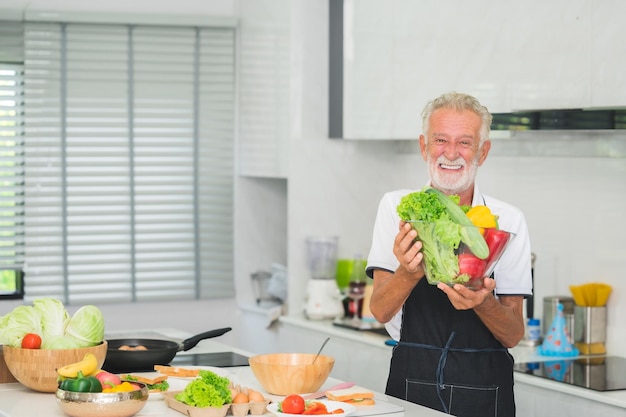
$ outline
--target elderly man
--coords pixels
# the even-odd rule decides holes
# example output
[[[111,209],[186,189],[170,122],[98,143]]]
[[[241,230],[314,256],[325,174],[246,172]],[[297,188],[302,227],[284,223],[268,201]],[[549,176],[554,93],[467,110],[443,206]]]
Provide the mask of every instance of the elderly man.
[[[386,392],[391,395],[461,417],[515,416],[513,387],[513,359],[506,349],[516,345],[524,335],[523,298],[532,294],[530,243],[525,218],[518,208],[481,193],[475,183],[477,171],[487,158],[491,145],[489,138],[491,115],[473,96],[450,92],[428,103],[423,112],[423,133],[419,138],[421,153],[427,164],[431,186],[448,195],[459,195],[461,205],[485,205],[497,216],[500,228],[516,234],[497,264],[492,277],[483,277],[483,288],[475,291],[459,284],[452,286],[445,284],[430,285],[424,277],[422,246],[410,224],[401,221],[396,211],[400,199],[412,190],[402,190],[386,193],[381,200],[374,228],[372,244],[368,258],[367,273],[375,281],[370,308],[377,321],[386,323],[387,330],[398,342],[393,352]]]

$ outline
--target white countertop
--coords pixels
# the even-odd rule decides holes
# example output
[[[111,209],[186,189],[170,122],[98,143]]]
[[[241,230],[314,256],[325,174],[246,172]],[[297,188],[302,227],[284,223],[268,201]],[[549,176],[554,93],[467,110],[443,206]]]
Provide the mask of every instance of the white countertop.
[[[526,384],[606,404],[626,409],[626,390],[601,392],[593,390],[518,372],[514,372],[515,383]],[[384,344],[389,338],[370,332],[352,330],[333,325],[331,320],[309,320],[302,316],[284,316],[280,318],[280,322],[289,325],[297,326],[330,334],[334,336],[386,349],[392,349]],[[542,362],[560,359],[573,359],[570,357],[564,358],[544,356],[537,353],[537,348],[520,345],[509,350],[515,359],[515,363],[534,362]]]
[[[18,383],[0,384],[0,417],[31,417],[35,416],[66,417],[56,404],[56,396],[51,393],[41,393],[33,391]],[[375,392],[375,398],[381,406],[380,410],[385,410],[385,405],[389,405],[388,409],[401,407],[405,411],[389,413],[385,412],[384,416],[395,417],[407,416],[416,417],[429,417],[442,416],[446,414]],[[258,383],[249,367],[242,367],[220,368],[233,383],[258,390],[269,397]],[[161,396],[157,395],[147,401],[146,406],[135,416],[140,417],[154,416],[167,417],[180,417],[181,413],[166,406]],[[181,341],[190,335],[171,329],[157,329],[139,333],[135,332],[108,334],[107,338],[123,337],[130,335],[134,337],[158,337]],[[236,349],[213,340],[209,339],[201,341],[194,349],[187,352],[179,352],[178,355],[184,355],[200,353],[226,352],[230,351],[244,355],[251,355],[251,353]],[[342,381],[330,377],[322,387],[322,391],[329,388]],[[384,415],[380,414],[369,414],[364,407],[363,411],[358,411],[353,415]],[[269,412],[266,416],[273,416]]]

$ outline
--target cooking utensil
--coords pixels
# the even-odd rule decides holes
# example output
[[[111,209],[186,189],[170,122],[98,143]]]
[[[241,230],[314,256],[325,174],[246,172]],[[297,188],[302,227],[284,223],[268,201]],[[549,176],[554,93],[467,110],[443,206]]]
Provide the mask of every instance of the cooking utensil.
[[[317,359],[325,346],[328,342],[330,339],[330,337],[328,337],[323,343],[313,360],[312,363],[313,365]]]
[[[191,349],[197,345],[201,340],[220,336],[233,329],[228,327],[213,330],[201,333],[184,340],[180,343],[170,340],[134,338],[116,339],[108,340],[108,347],[106,357],[102,369],[106,370],[113,373],[122,373],[148,371],[153,371],[156,364],[163,365],[169,364],[179,351],[186,351]],[[145,350],[119,350],[124,345],[132,347],[142,346],[146,348]]]
[[[303,395],[302,398],[306,400],[311,399],[316,399],[324,397],[326,391],[330,391],[334,390],[345,389],[349,388],[355,385],[355,383],[353,382],[345,382],[338,384],[327,389],[323,391],[318,391],[314,393]]]

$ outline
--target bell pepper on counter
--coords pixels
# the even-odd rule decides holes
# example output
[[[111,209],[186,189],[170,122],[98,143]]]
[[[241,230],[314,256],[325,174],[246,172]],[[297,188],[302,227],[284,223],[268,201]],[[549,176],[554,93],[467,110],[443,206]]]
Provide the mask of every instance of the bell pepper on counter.
[[[133,391],[139,389],[138,386],[135,385],[130,382],[126,381],[124,381],[120,383],[120,384],[102,389],[103,394],[104,393],[126,392],[128,392]]]
[[[99,380],[94,376],[84,376],[80,370],[76,378],[68,378],[63,380],[60,385],[59,388],[66,391],[79,392],[102,392],[102,386]]]

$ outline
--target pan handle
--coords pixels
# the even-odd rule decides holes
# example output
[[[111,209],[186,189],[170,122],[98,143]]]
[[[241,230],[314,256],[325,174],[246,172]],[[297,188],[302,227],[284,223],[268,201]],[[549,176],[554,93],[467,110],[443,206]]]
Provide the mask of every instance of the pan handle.
[[[217,329],[198,334],[187,339],[182,342],[182,349],[178,349],[181,350],[186,351],[194,347],[202,340],[206,339],[220,336],[232,330],[232,328],[228,327],[226,328]]]

